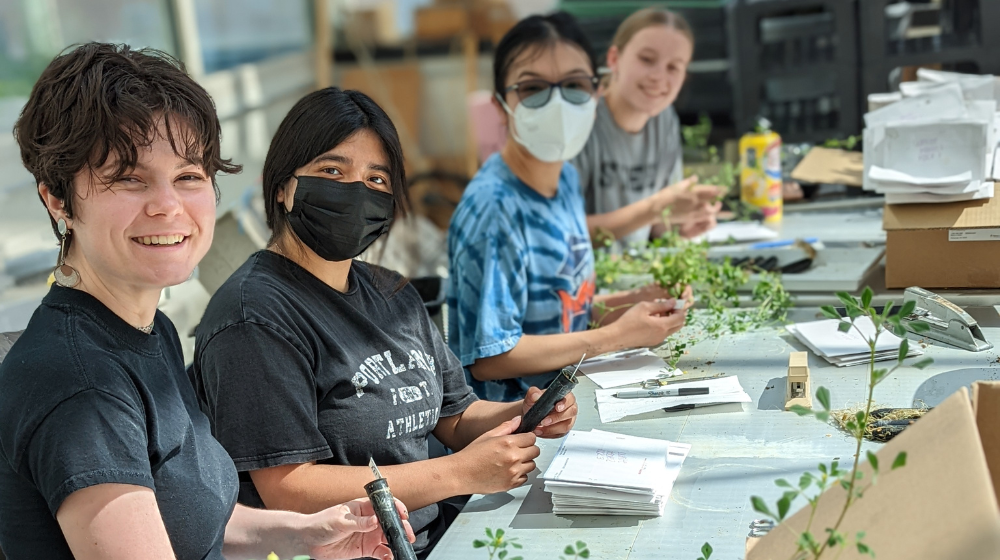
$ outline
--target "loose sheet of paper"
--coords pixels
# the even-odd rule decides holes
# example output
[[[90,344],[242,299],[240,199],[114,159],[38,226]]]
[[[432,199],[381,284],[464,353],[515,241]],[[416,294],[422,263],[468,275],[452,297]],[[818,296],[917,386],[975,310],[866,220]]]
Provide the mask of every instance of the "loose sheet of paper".
[[[594,359],[585,361],[580,367],[580,371],[602,388],[617,387],[637,383],[660,376],[672,377],[682,375],[680,370],[668,368],[664,360],[648,349],[643,349],[606,357],[600,356]]]
[[[634,398],[618,398],[614,396],[618,389],[601,389],[596,391],[597,404],[602,423],[608,423],[630,416],[683,405],[702,405],[752,402],[751,398],[743,389],[736,376],[732,376],[685,383],[681,386],[687,388],[709,387],[710,394],[670,397]]]
[[[753,221],[749,222],[726,222],[718,224],[715,228],[704,234],[693,239],[694,242],[708,241],[710,243],[723,243],[727,242],[731,239],[737,242],[743,242],[769,240],[775,239],[780,235],[776,231],[766,227],[759,222]]]

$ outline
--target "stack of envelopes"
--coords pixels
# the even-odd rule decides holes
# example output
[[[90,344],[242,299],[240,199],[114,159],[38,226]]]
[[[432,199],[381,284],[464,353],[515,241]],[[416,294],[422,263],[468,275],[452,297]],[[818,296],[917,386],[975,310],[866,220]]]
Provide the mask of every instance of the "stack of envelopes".
[[[874,334],[875,330],[870,318],[860,316],[854,323],[857,328],[852,328],[846,332],[838,331],[839,320],[832,319],[801,323],[786,326],[786,330],[817,355],[822,357],[832,364],[842,367],[868,363],[871,357],[871,350],[867,342]],[[901,343],[901,339],[891,332],[885,331],[880,334],[876,344],[875,361],[897,360]],[[915,345],[910,345],[907,357],[917,356],[924,353]]]
[[[994,178],[1000,176],[1000,169],[996,169],[998,118],[994,76],[977,76],[922,69],[918,71],[918,82],[904,83],[894,100],[882,100],[876,105],[885,105],[865,115],[863,189],[885,194],[887,204],[926,203],[939,203],[992,198],[994,194]]]
[[[674,483],[691,445],[593,430],[589,432],[571,431],[565,438],[557,454],[542,477],[545,483],[545,490],[552,495],[553,513],[560,515],[616,515],[661,516]]]

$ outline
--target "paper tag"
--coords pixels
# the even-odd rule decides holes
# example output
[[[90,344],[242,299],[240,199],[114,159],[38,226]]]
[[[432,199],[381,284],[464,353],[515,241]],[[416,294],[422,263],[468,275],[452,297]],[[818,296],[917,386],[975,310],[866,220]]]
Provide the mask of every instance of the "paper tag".
[[[1000,241],[1000,228],[978,228],[974,229],[953,229],[949,230],[949,241]]]

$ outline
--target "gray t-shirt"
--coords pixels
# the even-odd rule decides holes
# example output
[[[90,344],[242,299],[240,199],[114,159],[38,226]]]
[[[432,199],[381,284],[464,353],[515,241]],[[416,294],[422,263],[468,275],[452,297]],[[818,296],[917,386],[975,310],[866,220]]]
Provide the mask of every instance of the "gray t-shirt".
[[[651,118],[639,133],[630,133],[618,127],[603,97],[598,103],[596,119],[593,130],[583,150],[572,162],[579,172],[580,182],[588,215],[607,213],[649,197],[660,189],[683,179],[682,148],[678,116],[672,107]],[[624,243],[649,240],[651,226],[644,226],[623,239]]]

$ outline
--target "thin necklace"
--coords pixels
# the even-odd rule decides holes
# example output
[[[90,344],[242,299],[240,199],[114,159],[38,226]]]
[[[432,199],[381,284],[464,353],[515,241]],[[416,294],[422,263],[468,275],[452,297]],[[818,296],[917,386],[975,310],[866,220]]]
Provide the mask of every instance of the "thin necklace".
[[[139,331],[144,333],[145,334],[150,334],[154,326],[155,320],[152,322],[147,326],[140,327],[136,327]]]

